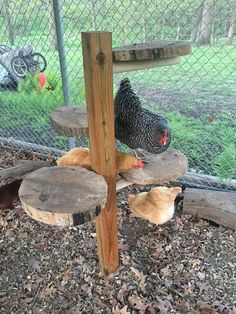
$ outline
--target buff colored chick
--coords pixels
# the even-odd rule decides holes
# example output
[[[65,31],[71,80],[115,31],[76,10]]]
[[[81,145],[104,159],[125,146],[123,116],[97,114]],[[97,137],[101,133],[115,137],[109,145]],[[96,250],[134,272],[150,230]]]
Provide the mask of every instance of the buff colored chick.
[[[181,187],[175,187],[171,188],[163,187],[156,187],[147,192],[143,192],[136,195],[129,194],[128,199],[129,205],[131,209],[137,216],[145,219],[155,224],[164,224],[172,218],[174,214],[174,202],[177,194],[181,192]]]
[[[90,150],[88,148],[84,148],[80,147],[81,148],[74,148],[57,160],[57,165],[62,166],[80,166],[85,168],[89,170],[92,170],[91,165]],[[116,172],[119,173],[123,173],[128,171],[131,169],[139,168],[143,168],[143,162],[135,157],[116,150]]]

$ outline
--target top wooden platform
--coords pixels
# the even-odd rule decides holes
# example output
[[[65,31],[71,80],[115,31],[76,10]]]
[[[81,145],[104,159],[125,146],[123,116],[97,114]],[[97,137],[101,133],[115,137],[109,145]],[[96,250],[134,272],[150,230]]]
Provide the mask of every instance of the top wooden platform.
[[[168,58],[172,58],[185,55],[191,54],[191,44],[187,42],[183,41],[167,40],[161,40],[159,41],[153,41],[145,43],[126,46],[114,48],[112,49],[113,53],[113,62],[133,61],[136,60],[148,60]]]
[[[134,71],[151,68],[170,65],[177,64],[181,62],[181,56],[191,54],[191,45],[189,42],[172,40],[162,40],[160,41],[153,41],[145,43],[113,48],[113,73],[123,72],[130,71]]]

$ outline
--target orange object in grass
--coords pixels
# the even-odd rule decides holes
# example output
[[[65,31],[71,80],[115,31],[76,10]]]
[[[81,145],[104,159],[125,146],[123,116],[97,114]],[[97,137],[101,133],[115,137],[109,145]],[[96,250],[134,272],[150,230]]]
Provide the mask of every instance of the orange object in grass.
[[[42,87],[43,88],[46,83],[47,79],[45,73],[41,72],[40,74],[39,72],[38,78],[38,82],[41,90]]]

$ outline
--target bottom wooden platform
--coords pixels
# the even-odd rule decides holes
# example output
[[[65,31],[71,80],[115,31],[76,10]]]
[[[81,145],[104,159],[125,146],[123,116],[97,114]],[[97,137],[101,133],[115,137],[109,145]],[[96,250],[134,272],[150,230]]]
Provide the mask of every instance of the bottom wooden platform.
[[[44,167],[28,174],[21,184],[19,191],[19,196],[24,210],[34,219],[41,222],[54,225],[66,226],[73,225],[79,225],[91,220],[97,216],[106,203],[107,193],[107,185],[103,177],[93,172],[80,167]]]

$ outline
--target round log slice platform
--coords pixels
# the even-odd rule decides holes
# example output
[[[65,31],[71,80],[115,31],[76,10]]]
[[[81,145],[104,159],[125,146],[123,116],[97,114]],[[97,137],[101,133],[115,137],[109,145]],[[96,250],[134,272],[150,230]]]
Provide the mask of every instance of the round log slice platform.
[[[191,45],[189,42],[178,40],[159,40],[157,41],[152,41],[144,43],[138,44],[134,44],[121,47],[113,48],[112,50],[113,58],[113,62],[131,61],[138,60],[147,60],[154,59],[169,58],[181,56],[186,55],[191,53]]]
[[[45,167],[28,174],[21,184],[19,191],[19,196],[23,207],[27,214],[34,219],[41,222],[54,225],[67,226],[73,226],[81,224],[91,220],[97,216],[105,205],[107,197],[107,185],[103,177],[81,167]]]
[[[191,54],[191,44],[185,41],[171,40],[160,40],[158,41],[152,41],[144,43],[114,48],[112,49],[113,55],[113,73],[123,72],[130,71],[134,71],[151,68],[162,66],[166,66],[176,64],[181,62],[181,56]]]
[[[60,134],[63,135],[75,137],[87,136],[88,134],[88,130],[87,115],[86,108],[81,106],[63,106],[65,107],[60,107],[58,108],[50,114],[50,117],[52,125],[55,131]]]
[[[145,164],[143,169],[131,170],[126,173],[121,174],[122,177],[128,181],[137,184],[145,185],[152,184],[164,184],[169,182],[174,181],[182,176],[187,170],[188,166],[188,162],[187,157],[178,151],[179,150],[169,148],[164,152],[160,154],[152,154],[145,152],[145,160],[148,162]]]

